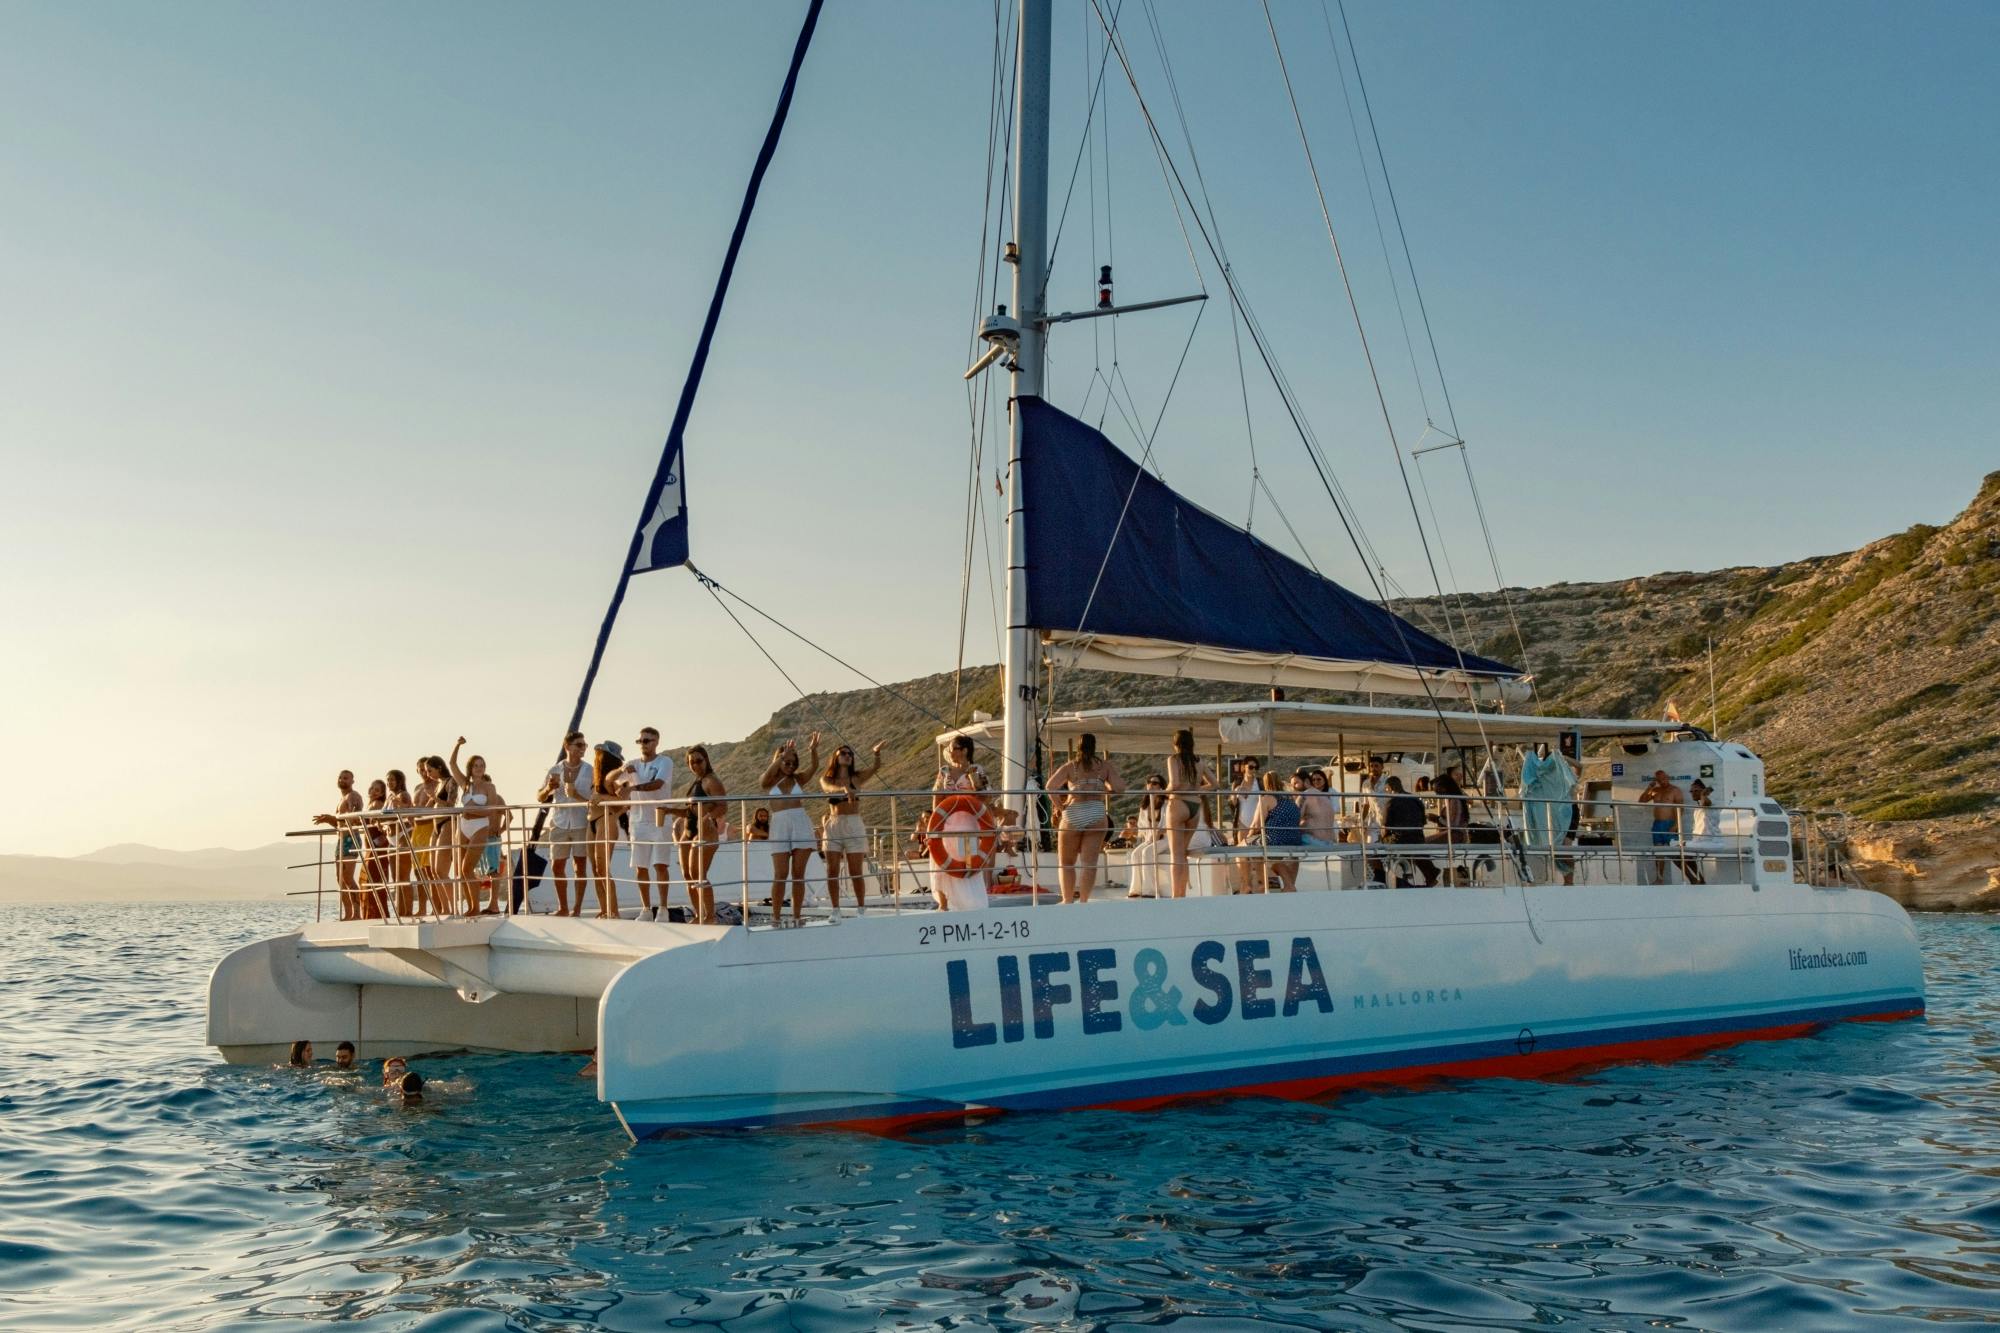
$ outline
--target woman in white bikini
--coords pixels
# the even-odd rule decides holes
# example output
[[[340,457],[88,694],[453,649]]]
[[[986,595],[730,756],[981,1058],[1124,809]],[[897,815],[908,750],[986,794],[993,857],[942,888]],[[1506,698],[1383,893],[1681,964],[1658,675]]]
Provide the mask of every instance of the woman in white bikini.
[[[1057,803],[1060,900],[1065,903],[1087,903],[1097,878],[1103,846],[1110,828],[1109,799],[1124,790],[1122,778],[1115,766],[1098,754],[1094,735],[1084,733],[1073,741],[1070,759],[1049,775],[1046,787]]]
[[[1203,812],[1204,793],[1213,790],[1215,783],[1213,776],[1196,755],[1192,730],[1183,728],[1175,733],[1172,752],[1168,756],[1166,789],[1168,797],[1167,837],[1169,846],[1171,897],[1185,897],[1189,876],[1188,854],[1191,840],[1205,823]]]
[[[468,915],[479,915],[498,910],[501,893],[498,885],[500,809],[506,803],[487,774],[486,760],[477,754],[470,757],[462,771],[457,758],[467,740],[460,736],[447,759],[451,775],[464,791],[458,823],[459,844],[457,863],[457,875]],[[475,883],[475,872],[487,877],[495,888],[490,906]]]
[[[860,813],[859,788],[875,776],[882,766],[881,753],[885,744],[879,741],[871,748],[871,766],[857,770],[852,746],[839,745],[820,776],[821,789],[830,794],[829,809],[821,835],[830,904],[837,914],[840,877],[843,863],[851,883],[856,913],[865,912],[864,860],[868,849],[866,828]]]
[[[682,874],[694,907],[696,924],[715,924],[713,886],[707,877],[726,823],[726,808],[720,799],[727,796],[726,787],[714,773],[706,747],[697,744],[686,749],[684,759],[691,778],[675,819]]]
[[[774,925],[781,925],[785,886],[790,885],[792,925],[800,924],[805,891],[805,871],[818,842],[810,816],[804,808],[805,785],[800,777],[801,767],[796,741],[787,741],[776,750],[759,783],[767,789],[771,822],[767,844],[772,856],[772,909]],[[819,733],[815,731],[809,736],[809,755],[805,772],[819,769]]]

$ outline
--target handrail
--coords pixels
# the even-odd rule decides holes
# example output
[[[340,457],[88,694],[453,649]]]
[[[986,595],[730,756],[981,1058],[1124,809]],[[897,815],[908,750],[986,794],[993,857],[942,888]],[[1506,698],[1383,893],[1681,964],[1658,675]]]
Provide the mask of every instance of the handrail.
[[[331,860],[323,843],[317,860],[323,913],[326,868],[335,870],[342,914],[406,918],[521,909],[516,883],[525,853],[533,849],[546,860],[538,881],[554,880],[565,905],[570,885],[560,865],[575,867],[575,914],[581,914],[587,885],[598,893],[600,910],[615,910],[620,887],[636,887],[644,904],[657,886],[665,903],[676,883],[686,889],[689,846],[709,869],[695,883],[707,886],[723,847],[734,845],[739,920],[752,921],[753,837],[741,837],[755,810],[786,800],[808,810],[814,829],[812,852],[822,852],[820,807],[841,793],[807,790],[792,798],[765,793],[513,803],[494,806],[404,806],[336,813],[329,822],[284,836],[339,839]],[[1696,836],[1686,803],[1678,804],[1670,843],[1643,843],[1660,802],[1406,793],[1430,807],[1422,841],[1380,837],[1383,794],[1306,790],[1255,795],[1322,796],[1335,808],[1334,840],[1291,846],[1256,842],[1237,820],[1237,802],[1249,789],[1206,789],[1230,813],[1221,826],[1199,823],[1220,845],[1190,853],[1188,865],[1238,863],[1236,892],[1269,891],[1272,865],[1313,863],[1326,866],[1329,888],[1358,874],[1363,886],[1445,865],[1452,880],[1488,873],[1502,885],[1548,882],[1609,864],[1616,882],[1627,882],[1627,862],[1638,882],[1665,882],[1674,869],[1691,882],[1705,882],[1710,867],[1729,883],[1754,881],[1758,809],[1747,806],[1708,807],[1729,830]],[[915,872],[923,895],[921,828],[913,824],[905,841],[902,800],[932,801],[964,793],[925,788],[862,788],[854,794],[863,810],[887,807],[888,821],[863,819],[865,872],[845,878],[879,888],[893,911],[902,911],[907,876]],[[548,825],[536,836],[529,813],[564,809],[607,815],[650,809],[676,818],[639,842],[670,848],[649,875],[614,873],[610,847],[631,837],[601,824],[584,839]],[[979,797],[1028,796],[1026,825],[998,830],[1006,849],[1037,886],[1066,792],[1029,788],[980,790]],[[1134,874],[1157,864],[1165,830],[1140,828],[1128,843],[1131,820],[1119,817],[1160,793],[1139,789],[1088,796],[1108,806],[1107,847],[1126,847]],[[683,834],[686,812],[706,806],[737,810],[714,841],[689,841]],[[1589,808],[1594,818],[1576,823],[1573,842],[1566,811],[1532,819],[1542,807]],[[1464,820],[1440,821],[1434,808],[1442,801],[1463,801]],[[459,830],[464,818],[494,827],[493,835],[465,840]],[[551,845],[583,848],[560,862],[547,855]],[[1627,810],[1646,813],[1647,829],[1619,817]],[[1265,873],[1251,885],[1248,864],[1260,863]],[[1044,824],[1039,802],[1048,799],[1051,818]],[[1609,842],[1581,842],[1608,833]]]

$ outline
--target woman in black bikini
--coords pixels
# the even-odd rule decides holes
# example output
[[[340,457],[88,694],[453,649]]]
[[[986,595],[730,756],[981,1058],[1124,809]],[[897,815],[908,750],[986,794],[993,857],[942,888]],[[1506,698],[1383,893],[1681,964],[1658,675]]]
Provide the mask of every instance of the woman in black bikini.
[[[691,779],[676,821],[680,849],[681,871],[694,906],[696,924],[715,924],[713,888],[708,875],[717,850],[727,812],[718,799],[726,796],[726,787],[714,773],[705,746],[689,746],[684,757]]]
[[[1196,756],[1192,730],[1183,728],[1176,732],[1167,765],[1167,830],[1171,875],[1171,897],[1185,897],[1189,878],[1189,844],[1200,824],[1202,794],[1214,788],[1214,777]]]

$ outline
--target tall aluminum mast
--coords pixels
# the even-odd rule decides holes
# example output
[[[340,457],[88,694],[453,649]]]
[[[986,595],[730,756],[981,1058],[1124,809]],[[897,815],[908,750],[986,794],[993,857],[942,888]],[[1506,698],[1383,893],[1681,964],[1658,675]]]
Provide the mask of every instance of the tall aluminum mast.
[[[1042,396],[1047,311],[1043,309],[1046,284],[1051,31],[1051,0],[1020,0],[1015,139],[1015,238],[1014,311],[1020,326],[1018,351],[1012,366],[1012,400]],[[1010,451],[1007,485],[1008,564],[1006,586],[1008,614],[1003,687],[1004,788],[1023,789],[1033,773],[1033,751],[1039,699],[1037,632],[1028,622],[1028,578],[1022,480],[1023,414],[1010,402]],[[1009,807],[1022,809],[1026,798],[1008,797]]]

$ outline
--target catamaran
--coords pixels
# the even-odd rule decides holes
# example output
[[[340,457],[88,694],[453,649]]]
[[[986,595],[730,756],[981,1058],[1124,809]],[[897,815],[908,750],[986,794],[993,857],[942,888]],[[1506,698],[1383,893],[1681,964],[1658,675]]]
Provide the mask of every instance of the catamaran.
[[[631,1133],[790,1125],[885,1127],[1036,1108],[1146,1107],[1231,1092],[1307,1098],[1354,1086],[1456,1077],[1533,1076],[1614,1060],[1679,1057],[1737,1041],[1803,1035],[1836,1021],[1921,1017],[1926,989],[1912,925],[1899,905],[1846,881],[1819,822],[1772,799],[1757,755],[1673,718],[1567,718],[1516,711],[1532,684],[1523,670],[1463,650],[1186,499],[1095,427],[1044,398],[1045,341],[1059,324],[1168,304],[1115,305],[1107,269],[1098,308],[1073,314],[1047,309],[1051,0],[1021,0],[1013,34],[1011,303],[982,320],[975,376],[1001,366],[1010,378],[1003,706],[998,718],[947,719],[939,743],[966,737],[996,757],[989,785],[959,792],[871,792],[874,901],[866,915],[819,910],[802,930],[756,914],[772,871],[740,800],[710,875],[730,923],[412,911],[402,901],[377,920],[346,912],[225,956],[209,983],[208,1039],[232,1063],[272,1062],[295,1039],[355,1041],[365,1058],[451,1049],[596,1053],[598,1093]],[[1053,900],[1039,754],[1087,733],[1117,756],[1166,755],[1193,735],[1205,750],[1311,761],[1350,820],[1342,839],[1289,845],[1217,844],[1167,857],[1157,837],[1106,854],[1108,889],[1086,903]],[[577,726],[630,577],[689,562],[682,437],[724,297],[820,13],[812,0],[738,219],[682,397],[575,708]],[[1040,682],[1056,669],[1164,675],[1258,687],[1249,701],[1054,710]],[[1384,836],[1370,764],[1415,778],[1474,771],[1462,814],[1420,843]],[[523,806],[508,833],[501,876],[534,883],[539,811]],[[1511,765],[1530,746],[1561,756],[1567,780],[1553,798],[1524,787]],[[979,907],[935,888],[939,876],[978,887]],[[1677,806],[1698,780],[1708,794],[1699,823]],[[1286,690],[1362,697],[1366,702],[1285,700]],[[1227,791],[1174,792],[1209,811]],[[1104,58],[1126,59],[1107,19]]]

